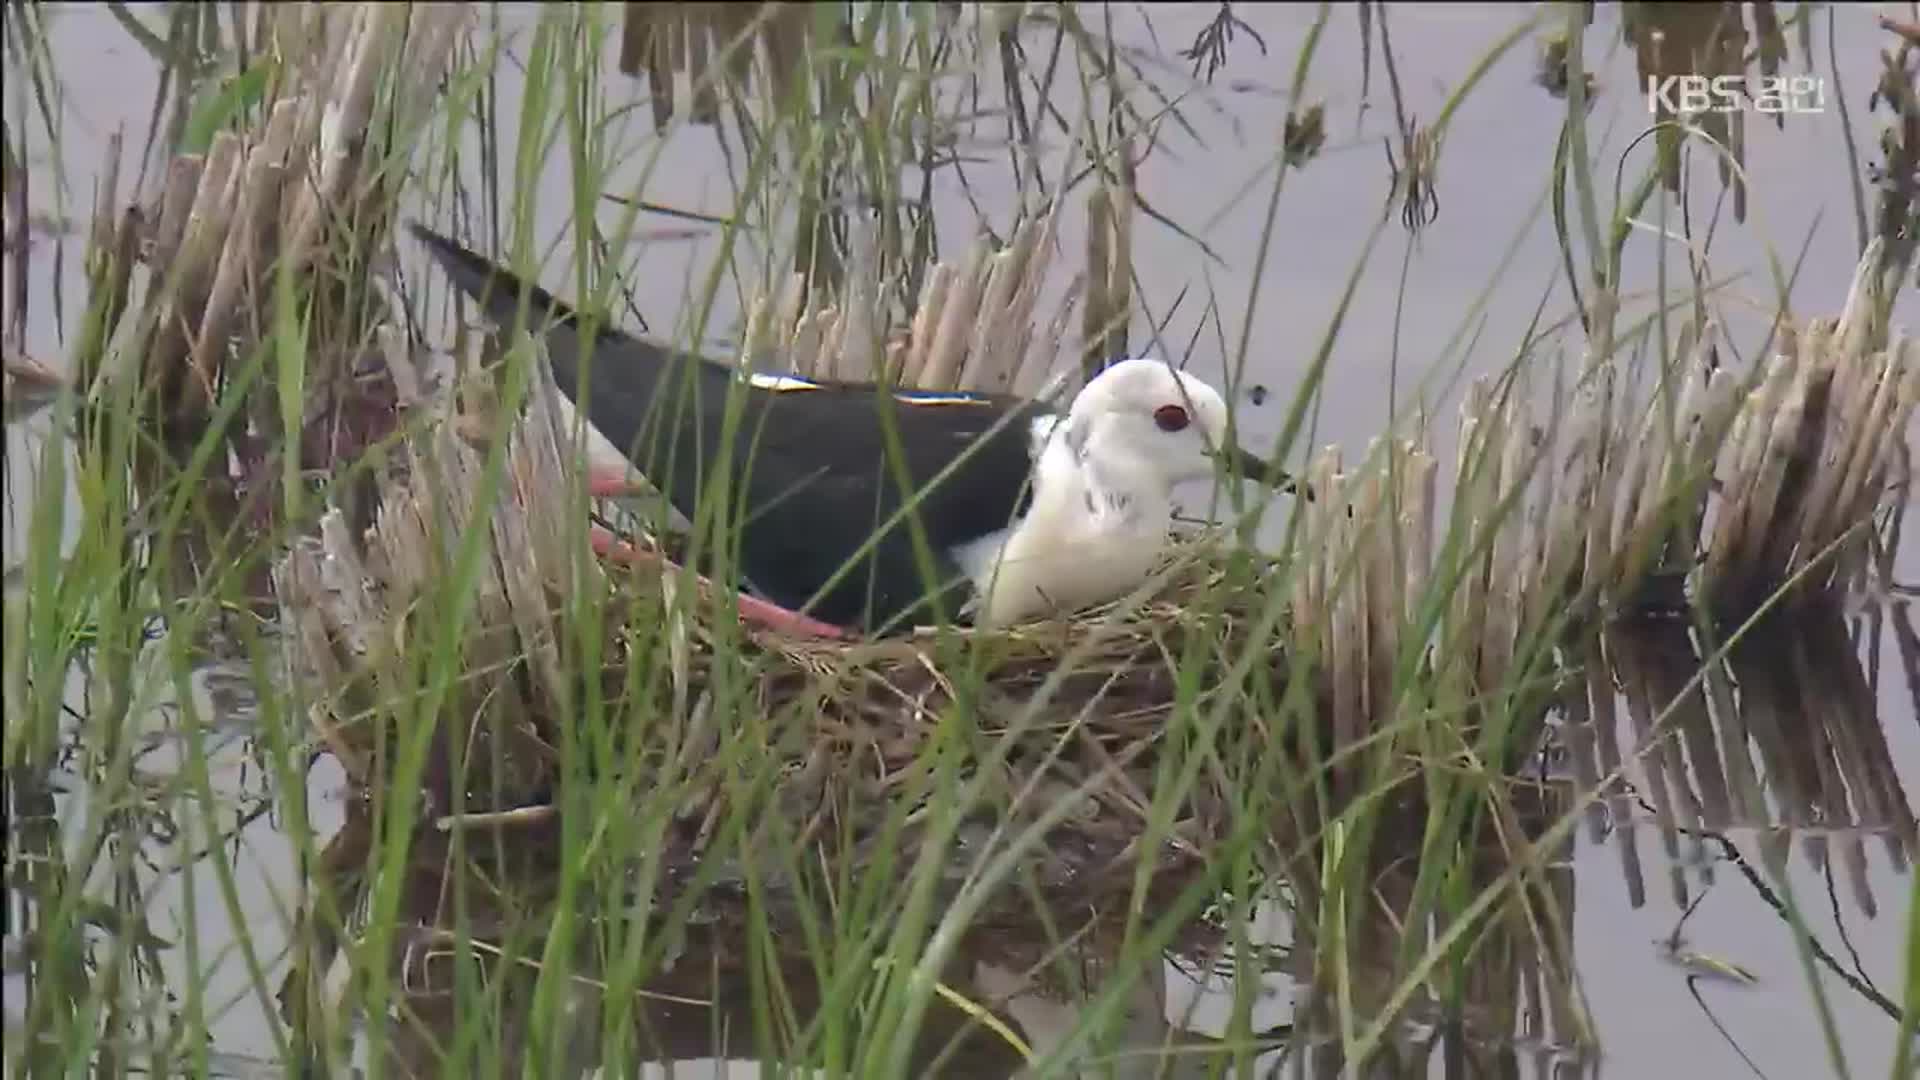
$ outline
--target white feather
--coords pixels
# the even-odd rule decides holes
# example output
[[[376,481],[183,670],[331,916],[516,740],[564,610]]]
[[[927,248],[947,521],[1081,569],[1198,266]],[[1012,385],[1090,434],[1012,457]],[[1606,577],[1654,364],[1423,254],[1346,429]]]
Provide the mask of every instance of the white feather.
[[[952,556],[977,586],[971,615],[978,626],[1003,626],[1054,612],[1070,612],[1111,600],[1138,585],[1152,572],[1166,541],[1171,515],[1170,496],[1149,478],[1105,477],[1078,460],[1057,424],[1035,468],[1033,499],[1027,512],[1016,524],[955,548]]]
[[[631,487],[641,492],[651,488],[649,481],[622,451],[598,428],[590,422],[581,422],[585,429],[585,462],[587,470],[603,478],[618,474],[623,476]],[[570,447],[575,436],[578,412],[564,394],[557,394],[553,400],[561,437]],[[669,526],[677,531],[691,531],[691,522],[669,503],[664,508]]]
[[[918,406],[961,405],[977,405],[985,403],[985,399],[976,394],[961,392],[903,390],[892,393],[894,399],[903,404]],[[764,372],[745,372],[746,381],[755,388],[772,392],[786,392],[819,390],[823,385],[795,375]]]
[[[1030,429],[1033,449],[1033,497],[1027,513],[1011,525],[955,547],[950,554],[976,585],[968,612],[978,626],[1002,626],[1051,613],[1076,611],[1121,597],[1143,583],[1158,564],[1168,540],[1173,517],[1172,493],[1175,483],[1213,470],[1204,448],[1224,430],[1225,404],[1212,388],[1157,361],[1133,360],[1111,366],[1084,387],[1065,418],[1053,413],[1036,417]],[[1166,432],[1154,426],[1154,409],[1180,403],[1194,412],[1194,432]]]
[[[819,384],[797,376],[762,372],[748,372],[747,377],[748,383],[755,388],[774,392],[812,390],[820,389]]]

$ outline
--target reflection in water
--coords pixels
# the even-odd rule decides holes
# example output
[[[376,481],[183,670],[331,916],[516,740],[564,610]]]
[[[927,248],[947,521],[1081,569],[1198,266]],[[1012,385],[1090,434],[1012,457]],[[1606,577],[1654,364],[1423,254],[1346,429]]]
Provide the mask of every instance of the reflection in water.
[[[1863,867],[1874,845],[1904,874],[1915,835],[1914,817],[1875,715],[1873,687],[1839,611],[1797,611],[1791,628],[1759,626],[1702,673],[1700,634],[1676,619],[1613,626],[1560,729],[1569,776],[1547,775],[1514,788],[1511,820],[1489,822],[1457,888],[1468,899],[1504,877],[1519,840],[1546,841],[1545,858],[1473,922],[1411,925],[1422,811],[1414,803],[1388,817],[1397,841],[1377,844],[1367,903],[1331,912],[1310,868],[1263,903],[1243,945],[1214,913],[1184,925],[1162,955],[1126,960],[1124,894],[1002,906],[963,942],[913,1048],[911,1075],[1026,1076],[1055,1052],[1089,1075],[1199,1077],[1240,1046],[1257,1046],[1261,1076],[1342,1076],[1355,1038],[1380,1017],[1395,1017],[1361,1076],[1597,1076],[1600,1061],[1573,954],[1576,833],[1615,843],[1635,906],[1645,903],[1644,868],[1632,821],[1649,815],[1658,833],[1676,909],[1690,910],[1725,867],[1786,920],[1784,876],[1794,838],[1817,871],[1836,870],[1861,913],[1878,908]],[[398,1001],[384,1052],[403,1075],[437,1076],[480,985],[506,1059],[544,1063],[522,1075],[632,1073],[635,1063],[730,1063],[743,1076],[760,1057],[819,1063],[809,1032],[825,1010],[843,1007],[795,926],[764,927],[738,887],[695,893],[686,874],[670,873],[652,900],[657,913],[692,904],[655,976],[635,990],[631,1021],[606,1031],[608,972],[589,944],[578,950],[562,1005],[536,1004],[536,982],[553,909],[559,822],[549,818],[468,840],[459,856],[446,833],[420,836],[401,888],[401,935],[390,960]],[[357,808],[325,854],[321,879],[341,911],[361,910],[377,874],[367,866],[367,818]],[[1713,1016],[1696,980],[1746,981],[1738,960],[1691,951],[1680,918],[1662,948],[1685,969],[1693,999]],[[1898,1011],[1840,944],[1809,939],[1815,958],[1872,1008]],[[292,1020],[306,992],[337,994],[324,975],[337,956],[323,950],[290,975],[281,998]],[[1472,947],[1428,969],[1410,966],[1456,937]],[[1749,861],[1727,834],[1757,831],[1763,858]],[[574,899],[578,911],[619,911],[618,898]],[[769,985],[782,1005],[775,1023],[760,1013]],[[1913,632],[1907,611],[1894,610],[1898,632]]]
[[[802,933],[788,925],[768,939],[742,893],[725,887],[700,894],[689,919],[677,927],[661,972],[635,991],[617,1034],[602,1027],[609,977],[584,950],[558,1012],[574,1029],[533,1031],[529,1024],[543,944],[539,937],[553,916],[554,853],[561,849],[556,824],[548,822],[516,830],[502,843],[474,842],[458,857],[445,834],[422,833],[401,886],[400,922],[416,928],[397,939],[391,964],[399,1001],[383,1051],[402,1076],[438,1076],[459,1029],[475,1020],[459,985],[470,995],[483,980],[498,1011],[489,1038],[498,1040],[500,1059],[545,1062],[518,1075],[581,1076],[600,1068],[624,1075],[634,1062],[714,1062],[757,1058],[770,1046],[784,1057],[825,1010],[849,1007],[844,988],[823,987]],[[1043,928],[999,925],[980,932],[941,980],[943,991],[921,1024],[910,1059],[912,1075],[1010,1076],[1023,1067],[1019,1033],[1038,1007],[1043,1015],[1051,1003],[1031,995],[1003,1004],[1027,983],[1017,972],[1044,965],[1051,974],[1078,963],[1074,981],[1097,975],[1098,955],[1116,947],[1111,912],[1063,912],[1059,930],[1080,942],[1063,954],[1036,937]],[[365,872],[370,838],[366,814],[355,812],[327,849],[324,882],[346,911],[363,902],[372,877]],[[290,976],[281,996],[290,1014],[302,1007],[303,994],[325,987],[315,971],[335,961],[331,951]],[[781,1016],[770,1030],[759,1010],[769,984],[777,986]],[[671,874],[654,900],[662,912],[684,898]],[[464,947],[450,929],[459,908],[476,944]],[[1023,1042],[1044,1054],[1044,1034],[1029,1030]],[[615,1054],[625,1067],[615,1070],[607,1059]]]
[[[1770,872],[1784,874],[1792,837],[1799,835],[1806,858],[1822,873],[1837,859],[1859,911],[1871,917],[1879,909],[1866,877],[1867,846],[1876,840],[1897,872],[1906,872],[1916,827],[1912,804],[1903,788],[1877,715],[1875,690],[1855,653],[1855,638],[1838,610],[1822,604],[1778,617],[1736,641],[1720,661],[1702,666],[1702,653],[1721,651],[1680,621],[1645,622],[1609,633],[1604,644],[1633,733],[1626,781],[1609,789],[1606,804],[1617,823],[1632,819],[1636,803],[1644,804],[1660,830],[1675,904],[1688,904],[1685,870],[1700,854],[1700,834],[1755,829]],[[1596,746],[1579,771],[1588,782],[1622,760],[1619,730],[1609,722],[1614,687],[1589,683],[1592,723],[1571,733],[1574,744]],[[1615,832],[1637,907],[1645,897],[1642,871],[1631,828]],[[1681,831],[1692,837],[1690,854],[1681,853]],[[1603,819],[1593,818],[1595,841],[1601,840]],[[1904,625],[1904,607],[1891,613]]]
[[[58,1072],[81,1036],[95,1032],[101,1041],[93,1066],[104,1076],[121,1067],[158,1075],[190,1074],[191,1041],[178,1038],[197,1011],[213,1039],[204,1068],[219,1076],[281,1075],[283,1070],[260,1033],[258,985],[247,969],[284,970],[290,905],[299,894],[299,866],[285,839],[291,799],[253,692],[256,671],[215,635],[208,638],[221,655],[187,672],[185,696],[164,698],[129,715],[128,737],[105,747],[83,718],[105,713],[88,671],[76,670],[67,686],[70,709],[46,768],[10,767],[5,777],[7,836],[4,972],[0,984],[7,1029],[59,1033],[16,1061],[30,1076]],[[323,796],[307,807],[313,828],[332,828]],[[313,792],[323,792],[338,771],[323,765],[312,770]],[[152,639],[141,662],[164,666],[164,644]],[[123,793],[115,800],[89,799],[105,789]],[[28,1049],[10,1033],[8,1055]],[[236,940],[235,925],[248,928],[247,941]]]
[[[1239,1044],[1226,1031],[1235,992],[1226,933],[1218,927],[1195,923],[1168,956],[1128,969],[1120,959],[1117,911],[1048,911],[1056,923],[1001,924],[970,936],[915,1040],[909,1076],[1024,1076],[1056,1050],[1087,1075],[1196,1077],[1209,1074]],[[534,905],[507,919],[504,909],[529,900],[525,892],[497,908],[478,901],[483,873],[462,887],[447,880],[445,843],[426,849],[408,878],[403,919],[424,921],[465,888],[476,946],[462,951],[453,933],[423,927],[397,942],[392,973],[401,988],[384,1052],[402,1076],[440,1076],[444,1053],[474,1016],[455,989],[463,967],[498,1011],[489,1034],[505,1059],[546,1062],[519,1075],[583,1076],[604,1068],[611,1033],[603,1029],[605,973],[573,976],[560,1012],[570,1029],[532,1031],[539,932],[552,908]],[[1542,890],[1485,928],[1470,961],[1430,980],[1364,1074],[1383,1076],[1575,1075],[1586,1063],[1566,989],[1566,964],[1545,960],[1533,942],[1542,923],[1570,918],[1572,875],[1564,861],[1547,869]],[[708,896],[665,973],[645,983],[618,1034],[623,1061],[690,1064],[760,1058],[769,1044],[755,1005],[775,982],[785,1015],[770,1045],[786,1048],[830,1006],[798,933],[781,933],[791,952],[749,949],[753,919],[738,897]],[[1312,991],[1313,956],[1297,948],[1253,952],[1262,963],[1247,1022],[1263,1076],[1336,1076],[1345,1060],[1324,996]],[[1365,912],[1348,931],[1354,992],[1383,1001],[1400,981],[1392,956],[1402,937],[1393,912],[1383,905]],[[1116,1011],[1090,1033],[1076,1030],[1108,992],[1118,992]],[[1413,875],[1405,863],[1381,878],[1381,893],[1406,892]],[[524,852],[549,846],[520,838],[509,849]],[[334,852],[329,863],[354,861]]]

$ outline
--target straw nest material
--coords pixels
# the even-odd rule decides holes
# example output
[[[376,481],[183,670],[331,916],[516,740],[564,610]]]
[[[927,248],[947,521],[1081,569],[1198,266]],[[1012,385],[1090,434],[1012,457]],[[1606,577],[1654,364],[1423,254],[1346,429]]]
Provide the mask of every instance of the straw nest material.
[[[997,827],[1008,837],[1047,813],[1064,813],[1034,849],[1033,879],[1044,889],[1080,890],[1131,881],[1134,856],[1151,855],[1160,871],[1195,867],[1234,824],[1232,784],[1245,780],[1205,772],[1187,789],[1161,852],[1138,852],[1175,708],[1192,707],[1219,747],[1245,738],[1278,739],[1251,702],[1279,700],[1289,676],[1286,660],[1260,621],[1276,617],[1257,556],[1233,554],[1208,533],[1176,545],[1153,580],[1131,595],[1099,609],[1010,629],[926,628],[897,637],[847,643],[744,630],[733,647],[715,649],[717,635],[735,636],[712,603],[661,617],[656,576],[622,588],[622,603],[653,607],[613,621],[660,631],[622,631],[605,672],[604,694],[617,701],[641,650],[663,648],[672,673],[639,710],[687,717],[664,736],[679,752],[658,767],[662,777],[698,788],[681,814],[692,830],[684,838],[695,855],[723,810],[730,784],[699,781],[698,763],[723,752],[719,732],[753,729],[780,766],[773,802],[807,843],[851,836],[858,858],[888,817],[927,795],[928,763],[940,758],[942,739],[961,753],[949,783],[980,781],[980,795],[956,841],[960,857]],[[921,815],[908,808],[905,844],[895,856],[912,858]]]

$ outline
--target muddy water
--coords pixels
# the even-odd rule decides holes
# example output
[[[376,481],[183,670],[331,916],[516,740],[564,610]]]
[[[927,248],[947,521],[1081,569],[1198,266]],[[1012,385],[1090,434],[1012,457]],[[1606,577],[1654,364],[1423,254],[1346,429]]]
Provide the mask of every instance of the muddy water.
[[[1568,855],[1573,961],[1602,1046],[1598,1063],[1569,1061],[1561,1030],[1546,1022],[1515,1044],[1512,1065],[1527,1075],[1744,1076],[1743,1052],[1773,1078],[1830,1075],[1832,1056],[1808,994],[1805,967],[1778,908],[1786,891],[1826,953],[1858,982],[1897,999],[1912,878],[1912,793],[1920,789],[1920,724],[1891,629],[1871,635],[1871,612],[1853,619],[1858,671],[1839,653],[1765,656],[1734,674],[1743,695],[1736,716],[1705,706],[1666,748],[1641,753],[1646,712],[1634,703],[1663,686],[1675,642],[1622,646],[1608,659],[1620,691],[1611,725],[1564,731],[1564,773],[1626,760],[1632,790],[1583,821]],[[1533,53],[1521,47],[1499,62],[1454,121],[1440,162],[1438,217],[1415,237],[1391,223],[1365,272],[1331,361],[1312,443],[1339,443],[1353,456],[1430,380],[1429,411],[1447,416],[1456,365],[1475,375],[1506,364],[1560,262],[1542,200],[1563,105],[1532,83]],[[1189,348],[1209,288],[1218,299],[1231,341],[1248,307],[1286,83],[1313,11],[1308,7],[1248,5],[1235,9],[1265,39],[1268,55],[1243,37],[1213,87],[1195,86],[1187,113],[1199,137],[1173,132],[1138,173],[1142,195],[1213,248],[1217,263],[1172,231],[1142,218],[1133,232],[1141,304],[1130,337],[1142,349],[1183,290],[1190,293],[1158,339],[1161,349],[1216,377],[1227,360],[1209,329]],[[1349,11],[1332,20],[1309,82],[1327,108],[1327,149],[1286,184],[1256,304],[1245,383],[1268,386],[1267,404],[1239,403],[1255,437],[1270,434],[1309,363],[1389,189],[1381,139],[1394,128],[1378,52],[1364,98],[1358,28]],[[1817,71],[1828,76],[1828,112],[1748,127],[1749,221],[1719,223],[1711,250],[1717,274],[1748,273],[1734,291],[1769,310],[1766,250],[1789,262],[1808,244],[1792,303],[1799,314],[1838,310],[1857,249],[1823,16],[1816,38]],[[108,132],[123,123],[138,144],[157,79],[155,67],[103,9],[60,10],[52,49],[63,80],[65,197],[57,199],[51,161],[33,157],[35,214],[83,216]],[[148,910],[159,936],[179,941],[192,888],[202,971],[214,1000],[234,1002],[213,1024],[220,1070],[236,1074],[274,1074],[262,1003],[251,996],[211,874],[195,867],[156,886]],[[1510,6],[1401,6],[1392,12],[1397,71],[1411,112],[1424,122],[1522,10]],[[242,910],[276,984],[285,962],[276,952],[300,871],[273,815],[246,824],[236,863]],[[1592,123],[1605,176],[1647,121],[1612,10],[1602,10],[1588,41],[1602,91]],[[722,213],[732,200],[724,164],[708,131],[687,128],[666,136],[644,196],[657,203]],[[80,230],[37,232],[30,349],[54,361],[77,320]],[[712,237],[654,239],[635,248],[637,308],[655,330],[668,330],[713,249]],[[1859,989],[1816,962],[1846,1064],[1858,1075],[1886,1075],[1895,1026]],[[1157,1046],[1173,1022],[1200,1036],[1220,1033],[1228,1011],[1221,994],[1169,966],[1160,995],[1134,1004],[1134,1045]],[[962,252],[974,200],[1003,232],[1016,201],[1004,167],[935,183],[943,256]],[[238,745],[251,708],[229,685],[200,706],[220,719],[210,747],[215,786],[241,808],[269,797]],[[1836,10],[1832,45],[1857,120],[1886,39],[1866,6]],[[1172,6],[1114,12],[1118,36],[1171,68],[1210,10]],[[45,436],[44,422],[8,429],[7,565],[20,558],[29,449]],[[1075,1015],[1070,1004],[1028,994],[1007,1010],[1031,1043],[1041,1046]],[[535,219],[542,242],[569,233],[564,172],[544,172]],[[1750,987],[1674,961],[1675,925],[1693,902],[1679,949],[1736,963],[1758,978]],[[1255,1011],[1255,1029],[1290,1018],[1290,981],[1276,973]],[[1652,287],[1652,234],[1630,247],[1628,287]],[[158,712],[152,769],[178,757],[177,722]],[[323,769],[310,789],[316,826],[333,828],[332,783]],[[1470,317],[1486,325],[1465,361],[1439,355]],[[1909,529],[1898,558],[1904,580],[1920,579],[1920,530]],[[1770,670],[1801,673],[1750,710],[1746,695]],[[65,325],[51,304],[56,245],[64,244]],[[1063,222],[1068,264],[1084,243],[1077,205]],[[45,152],[38,123],[10,110],[9,123]],[[739,303],[724,294],[713,337],[733,326]],[[512,65],[502,67],[503,112],[518,109]],[[20,977],[5,976],[8,1024],[17,1023]],[[175,949],[163,962],[168,983],[192,979]],[[502,17],[521,44],[532,14],[521,8]],[[1478,316],[1470,315],[1512,247],[1511,263]],[[643,98],[645,85],[610,76],[611,94]],[[1697,222],[1712,214],[1716,184],[1695,193]],[[1005,974],[982,960],[975,982],[989,992]],[[1725,834],[1739,856],[1686,830],[1700,827]],[[56,800],[63,821],[77,804],[71,794]],[[633,145],[654,149],[636,118]],[[1912,326],[1917,305],[1907,296],[1900,317]]]

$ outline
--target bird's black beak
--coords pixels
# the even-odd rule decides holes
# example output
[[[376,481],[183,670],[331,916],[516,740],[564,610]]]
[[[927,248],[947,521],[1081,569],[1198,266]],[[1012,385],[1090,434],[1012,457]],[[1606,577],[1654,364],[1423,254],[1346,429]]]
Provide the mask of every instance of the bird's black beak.
[[[1242,477],[1291,494],[1302,495],[1309,500],[1313,500],[1313,493],[1310,487],[1298,481],[1285,470],[1273,465],[1265,459],[1241,447],[1235,446],[1227,449],[1214,451],[1215,460],[1229,471]]]

